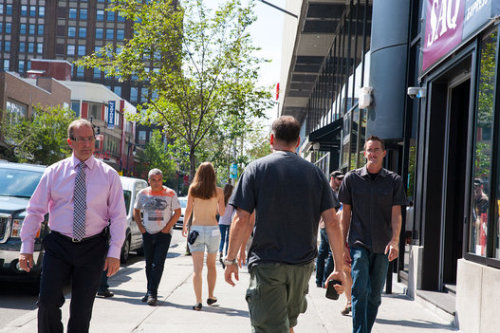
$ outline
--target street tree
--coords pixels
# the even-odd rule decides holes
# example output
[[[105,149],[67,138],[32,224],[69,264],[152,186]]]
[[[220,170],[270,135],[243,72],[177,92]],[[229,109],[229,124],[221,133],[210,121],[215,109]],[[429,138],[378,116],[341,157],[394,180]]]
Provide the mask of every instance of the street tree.
[[[11,113],[5,112],[1,124],[4,150],[11,151],[9,155],[13,161],[34,163],[46,165],[50,165],[70,155],[71,151],[67,142],[67,126],[76,118],[74,113],[70,108],[36,106],[31,117],[28,118],[17,116]]]
[[[227,115],[262,117],[270,101],[270,91],[257,85],[259,66],[264,60],[255,56],[256,47],[252,43],[248,29],[255,20],[251,5],[245,6],[238,0],[227,0],[215,10],[208,9],[203,0],[179,1],[168,0],[143,2],[138,0],[113,0],[110,10],[117,11],[133,23],[134,35],[117,49],[109,45],[77,62],[79,66],[99,68],[109,76],[114,76],[122,80],[128,80],[132,78],[142,86],[147,88],[148,102],[138,106],[138,113],[127,118],[146,124],[160,125],[170,138],[183,140],[188,149],[190,176],[193,177],[197,166],[196,151],[212,131],[216,131],[222,116]]]
[[[157,168],[161,170],[165,181],[170,182],[176,175],[177,166],[173,157],[166,149],[166,142],[162,139],[162,134],[160,130],[153,130],[151,137],[148,143],[146,143],[144,150],[140,150],[137,154],[138,162],[135,168],[136,173],[140,175],[147,175],[150,169]]]

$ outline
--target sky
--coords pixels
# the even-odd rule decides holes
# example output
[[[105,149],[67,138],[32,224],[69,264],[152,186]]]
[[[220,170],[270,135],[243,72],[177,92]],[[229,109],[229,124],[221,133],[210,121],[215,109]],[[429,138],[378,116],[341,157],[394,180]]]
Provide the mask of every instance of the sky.
[[[249,1],[254,1],[255,5],[254,9],[257,19],[250,28],[251,35],[255,46],[262,48],[257,55],[261,57],[272,61],[262,64],[259,77],[259,85],[264,86],[272,86],[273,101],[275,98],[275,86],[279,81],[280,77],[283,27],[284,13],[268,5],[257,0],[246,0]],[[270,125],[277,115],[277,106],[275,102],[273,107],[265,112],[269,119],[263,122]],[[265,0],[281,8],[285,8],[285,0]],[[215,6],[225,0],[207,0],[207,4]],[[282,87],[285,85],[280,83]]]

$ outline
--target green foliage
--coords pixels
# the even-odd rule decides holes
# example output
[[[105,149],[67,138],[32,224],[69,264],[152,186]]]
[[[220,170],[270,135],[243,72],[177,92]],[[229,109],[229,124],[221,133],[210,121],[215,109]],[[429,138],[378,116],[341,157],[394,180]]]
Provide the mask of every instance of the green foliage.
[[[13,160],[20,162],[26,162],[47,165],[52,164],[70,155],[71,151],[67,143],[67,126],[76,118],[74,113],[71,109],[56,107],[49,107],[43,108],[39,106],[34,108],[32,118],[23,118],[13,117],[6,112],[2,122],[2,132],[5,143],[13,153]]]
[[[100,51],[78,61],[77,66],[97,67],[111,76],[126,80],[134,76],[147,87],[150,95],[147,103],[138,106],[139,112],[127,118],[147,124],[161,125],[169,138],[184,141],[177,146],[187,146],[191,179],[199,160],[197,156],[200,149],[211,145],[214,132],[234,116],[240,126],[240,131],[245,129],[247,117],[262,117],[270,102],[271,91],[257,86],[259,64],[264,60],[253,56],[256,47],[252,45],[248,28],[255,19],[251,7],[245,7],[237,0],[226,1],[215,11],[208,10],[202,0],[182,1],[182,8],[172,0],[150,1],[144,4],[138,0],[113,0],[113,9],[134,23],[134,35],[117,53],[110,44]]]
[[[152,133],[150,140],[145,146],[145,150],[138,151],[138,157],[139,163],[137,163],[135,168],[138,174],[147,174],[152,168],[157,168],[163,171],[163,178],[167,183],[172,182],[172,180],[176,178],[176,172],[177,166],[172,156],[168,153],[160,131],[155,129]]]

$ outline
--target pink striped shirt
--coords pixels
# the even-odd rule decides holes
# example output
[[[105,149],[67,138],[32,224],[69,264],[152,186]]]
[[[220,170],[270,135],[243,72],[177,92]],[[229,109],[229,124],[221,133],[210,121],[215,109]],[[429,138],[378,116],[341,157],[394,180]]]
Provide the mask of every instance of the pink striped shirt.
[[[23,223],[21,234],[22,245],[20,253],[33,253],[34,247],[34,240],[45,214],[49,213],[49,219],[48,224],[51,230],[56,231],[69,237],[73,237],[73,193],[79,160],[74,155],[50,166],[45,171],[27,207],[27,215]],[[100,233],[108,224],[110,219],[110,233],[111,237],[108,257],[119,258],[122,244],[124,240],[127,221],[122,186],[119,176],[113,168],[91,156],[85,163],[87,167],[84,170],[86,174],[87,196],[86,223],[86,238]]]

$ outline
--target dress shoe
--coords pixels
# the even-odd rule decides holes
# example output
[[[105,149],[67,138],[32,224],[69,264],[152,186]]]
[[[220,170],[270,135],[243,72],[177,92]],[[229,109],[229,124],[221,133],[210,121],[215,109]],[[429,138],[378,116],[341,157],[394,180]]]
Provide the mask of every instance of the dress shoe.
[[[97,294],[97,296],[105,298],[113,297],[114,295],[114,293],[107,289],[103,291],[98,291]]]

